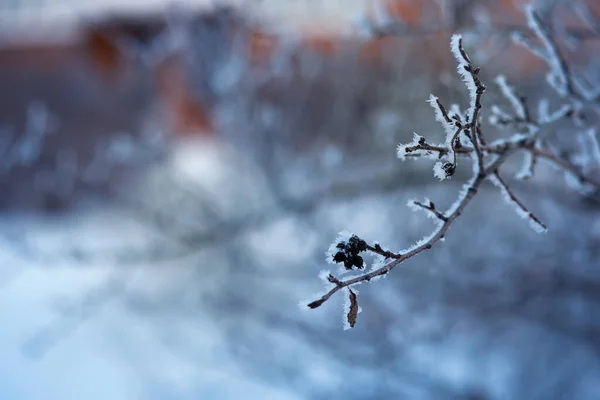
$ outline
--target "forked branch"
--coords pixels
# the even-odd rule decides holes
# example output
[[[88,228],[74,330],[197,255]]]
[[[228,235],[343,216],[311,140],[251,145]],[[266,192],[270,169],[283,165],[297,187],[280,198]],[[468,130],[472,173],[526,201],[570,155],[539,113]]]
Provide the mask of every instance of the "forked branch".
[[[475,67],[463,47],[461,35],[454,35],[451,42],[451,49],[457,61],[458,71],[469,93],[469,107],[464,114],[447,109],[436,96],[431,95],[429,101],[434,111],[436,120],[442,125],[446,135],[445,144],[431,144],[423,137],[415,133],[412,143],[398,145],[397,155],[402,160],[409,158],[435,159],[434,175],[441,180],[454,176],[460,157],[470,159],[473,167],[473,176],[463,187],[456,202],[447,210],[442,212],[429,200],[421,201],[411,200],[408,205],[418,211],[424,211],[436,221],[436,228],[428,235],[406,250],[395,252],[384,250],[378,243],[372,246],[356,236],[341,237],[330,247],[329,261],[333,263],[343,263],[347,270],[364,268],[363,258],[359,254],[363,252],[372,252],[386,261],[369,271],[345,280],[339,279],[328,273],[327,282],[334,284],[320,298],[307,304],[310,309],[318,308],[341,289],[348,288],[353,307],[345,317],[352,328],[356,321],[357,299],[350,287],[383,276],[407,260],[431,248],[445,237],[450,228],[474,198],[485,181],[489,180],[497,186],[508,204],[538,232],[547,231],[546,224],[527,208],[501,176],[500,169],[508,157],[515,152],[524,152],[528,157],[524,176],[533,177],[538,160],[544,160],[572,175],[581,183],[600,189],[600,181],[569,161],[555,154],[543,145],[541,136],[542,128],[564,118],[572,118],[578,105],[566,104],[553,113],[546,112],[537,119],[533,117],[526,98],[516,93],[502,76],[496,80],[501,92],[514,109],[512,113],[506,112],[497,106],[492,106],[492,125],[515,130],[511,137],[488,144],[484,138],[481,120],[482,100],[486,87],[479,78],[479,68]],[[561,95],[576,101],[582,99],[570,83],[568,66],[560,60],[554,64],[555,72],[565,84],[557,89]],[[533,29],[545,46],[548,57],[559,57],[556,48],[549,44],[546,32],[540,29]]]

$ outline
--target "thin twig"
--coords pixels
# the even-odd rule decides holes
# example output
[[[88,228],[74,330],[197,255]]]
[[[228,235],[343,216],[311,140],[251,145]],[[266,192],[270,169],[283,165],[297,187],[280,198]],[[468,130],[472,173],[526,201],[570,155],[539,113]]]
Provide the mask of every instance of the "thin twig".
[[[525,142],[521,143],[515,142],[503,142],[480,148],[484,153],[491,154],[499,154],[508,151],[524,150],[530,152],[533,157],[543,159],[568,172],[576,177],[580,182],[592,185],[600,190],[600,180],[585,174],[567,160],[559,157],[546,150],[529,145]],[[418,149],[424,151],[437,152],[443,155],[449,152],[447,148],[440,146],[423,145]],[[474,148],[465,146],[456,150],[457,154],[466,155],[474,153]],[[422,157],[421,153],[412,153],[406,157]]]
[[[436,209],[434,205],[431,202],[427,205],[417,201],[413,201],[414,204],[426,210],[442,221],[445,222],[449,219],[448,218]]]
[[[431,145],[425,138],[415,134],[412,143],[398,146],[398,157],[403,160],[407,157],[442,159],[450,155],[453,163],[437,163],[433,171],[440,179],[452,175],[457,165],[457,155],[469,155],[474,164],[474,175],[464,188],[455,204],[444,213],[437,210],[432,202],[411,201],[408,205],[418,207],[428,212],[438,220],[437,228],[428,236],[407,250],[397,254],[382,249],[378,244],[374,246],[367,245],[362,248],[391,260],[379,268],[343,281],[329,275],[329,282],[336,284],[317,300],[308,304],[308,308],[318,308],[339,290],[385,275],[405,261],[431,248],[444,237],[454,222],[471,202],[484,182],[489,179],[501,190],[507,202],[513,205],[518,214],[529,220],[533,228],[539,232],[545,232],[548,227],[521,202],[500,174],[499,169],[510,155],[517,151],[525,151],[530,157],[527,165],[528,171],[526,175],[532,176],[538,159],[543,159],[573,175],[582,183],[593,185],[600,191],[600,181],[580,170],[576,165],[544,149],[540,133],[542,127],[566,117],[573,117],[574,122],[581,121],[579,105],[585,100],[590,104],[590,99],[575,89],[570,69],[549,32],[533,9],[528,8],[529,26],[543,43],[546,51],[532,44],[528,45],[531,50],[536,52],[552,66],[552,72],[558,75],[560,82],[550,81],[561,96],[573,101],[550,115],[545,107],[537,120],[532,116],[525,97],[518,95],[502,76],[497,81],[503,94],[512,104],[516,116],[511,116],[498,107],[493,108],[496,125],[517,127],[517,135],[488,144],[484,139],[480,122],[481,100],[486,87],[479,78],[479,68],[474,67],[463,47],[461,36],[455,35],[452,39],[451,47],[458,64],[458,71],[464,80],[470,95],[470,108],[462,120],[460,115],[449,115],[447,110],[437,97],[431,94],[429,102],[434,109],[437,121],[441,123],[446,133],[446,143],[442,145]],[[458,142],[462,132],[468,137],[473,146],[464,146]],[[488,158],[492,160],[485,165]]]
[[[341,281],[319,299],[308,304],[308,308],[317,308],[325,302],[334,294],[342,288],[351,286],[362,282],[369,281],[376,277],[385,275],[402,263],[426,250],[430,250],[440,239],[444,238],[447,232],[455,221],[462,213],[474,197],[482,184],[486,179],[488,175],[496,171],[505,159],[505,154],[502,154],[488,167],[483,172],[475,177],[472,183],[464,192],[464,196],[453,212],[447,218],[447,220],[440,225],[437,230],[430,235],[430,239],[406,253],[399,255],[396,259],[380,268],[345,281]]]

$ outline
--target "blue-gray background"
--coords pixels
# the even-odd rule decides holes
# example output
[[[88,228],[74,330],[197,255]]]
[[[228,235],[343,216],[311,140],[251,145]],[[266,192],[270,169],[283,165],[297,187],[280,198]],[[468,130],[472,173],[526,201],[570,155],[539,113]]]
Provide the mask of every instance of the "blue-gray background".
[[[452,181],[437,183],[427,162],[401,164],[395,157],[395,143],[411,138],[413,130],[432,139],[441,137],[426,101],[431,90],[450,103],[465,100],[453,65],[428,69],[415,55],[421,47],[417,37],[410,48],[397,49],[394,73],[385,77],[369,75],[345,65],[334,73],[339,80],[325,87],[326,99],[310,84],[282,93],[275,125],[260,112],[243,114],[257,103],[239,96],[222,102],[228,130],[218,139],[176,140],[155,163],[137,172],[106,201],[67,191],[80,202],[59,212],[39,210],[31,169],[3,169],[0,228],[0,399],[594,399],[600,397],[600,205],[568,188],[561,174],[542,164],[532,182],[512,182],[515,192],[549,227],[548,234],[538,235],[507,206],[495,188],[488,184],[449,233],[445,242],[396,269],[388,278],[358,287],[361,310],[355,330],[342,331],[342,297],[338,294],[316,311],[297,306],[315,299],[325,287],[317,274],[327,266],[324,253],[339,231],[346,230],[400,251],[432,230],[431,220],[406,208],[407,199],[429,197],[441,208],[451,204],[471,168],[466,164]],[[32,102],[42,101],[55,119],[55,136],[76,137],[128,132],[155,122],[150,91],[142,80],[113,93],[76,65],[51,77],[21,76],[0,64],[0,117],[4,134],[26,131],[27,111]],[[533,100],[551,93],[543,87],[543,69],[524,78],[517,75],[521,60],[502,59],[509,40],[474,23],[485,19],[485,1],[471,3],[474,17],[464,25],[471,47],[486,39],[479,61],[489,82],[500,66],[514,66],[511,77]],[[369,87],[366,116],[353,114],[357,95],[350,83]],[[582,72],[597,70],[598,59],[580,58]],[[513,175],[521,160],[516,158],[507,165],[506,176]],[[559,126],[556,136],[576,134],[569,126]],[[6,21],[13,3],[3,9],[1,21]],[[4,24],[3,36],[16,31]],[[492,91],[488,102],[499,101]]]

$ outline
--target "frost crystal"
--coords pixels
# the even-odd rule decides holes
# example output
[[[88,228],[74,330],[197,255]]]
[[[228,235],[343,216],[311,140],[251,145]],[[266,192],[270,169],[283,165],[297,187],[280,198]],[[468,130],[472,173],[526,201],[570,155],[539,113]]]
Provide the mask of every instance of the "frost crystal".
[[[593,158],[593,142],[590,141],[594,139],[594,135],[589,135],[586,131],[586,134],[577,136],[576,138],[578,143],[579,149],[579,153],[574,155],[572,159],[573,164],[577,165],[584,171],[589,171]]]
[[[451,205],[446,214],[449,215],[453,214],[464,200],[465,199],[469,189],[471,187],[472,183],[473,180],[470,181],[464,184],[455,202]]]
[[[461,45],[462,35],[456,34],[452,36],[451,43],[451,48],[452,52],[458,63],[457,70],[468,90],[471,104],[469,111],[469,115],[472,116],[473,114],[475,101],[477,96],[477,87],[471,75],[467,70],[469,64],[469,60],[464,58],[467,57],[461,51]]]
[[[595,88],[581,78],[576,77],[572,75],[572,80],[573,84],[577,87],[578,92],[582,95],[585,100],[591,101],[597,98],[600,94],[600,89]]]
[[[600,144],[597,137],[597,131],[593,128],[589,128],[585,133],[590,145],[589,149],[591,154],[591,156],[595,163],[600,167]]]
[[[326,254],[326,262],[330,264],[336,264],[333,259],[335,254],[340,250],[336,247],[338,243],[342,242],[346,242],[354,235],[346,230],[340,232],[335,240],[329,247],[325,254]]]
[[[442,181],[448,177],[444,168],[444,163],[440,161],[439,161],[434,164],[433,168],[434,176],[440,180],[441,181]]]
[[[520,100],[513,87],[509,85],[507,81],[505,76],[500,75],[494,80],[500,89],[502,94],[510,103],[513,109],[518,117],[523,120],[526,118],[526,111],[524,106],[521,100]]]
[[[331,274],[330,270],[321,270],[319,273],[319,278],[329,285],[330,283],[328,278]]]
[[[500,106],[496,105],[492,105],[491,108],[492,115],[490,118],[490,122],[494,124],[496,124],[500,121],[497,119],[504,120],[510,120],[511,118],[509,114],[503,110]],[[494,118],[494,120],[491,119]]]
[[[545,59],[548,57],[544,50],[540,47],[530,42],[524,37],[522,33],[518,32],[513,32],[511,35],[511,39],[512,41],[525,47],[534,54],[540,58]]]
[[[424,210],[423,208],[417,205],[418,200],[414,199],[409,199],[407,202],[407,206],[412,210],[416,212],[420,212]],[[423,204],[429,204],[431,201],[427,198],[425,198],[423,202]]]
[[[453,124],[449,123],[445,116],[437,97],[430,93],[430,97],[427,101],[434,110],[435,115],[435,119],[443,126],[446,134],[446,142],[448,146],[451,146],[451,141],[454,135],[455,128],[454,128]]]
[[[407,144],[399,144],[397,147],[397,157],[401,160],[405,160],[407,155],[412,152],[410,151],[406,151],[410,148],[418,146],[419,144],[424,138],[416,133],[413,133],[413,141]]]
[[[531,178],[533,173],[533,169],[534,157],[530,151],[526,151],[524,155],[524,160],[521,168],[514,177],[520,180],[525,180]]]
[[[370,270],[367,272],[370,273],[376,271],[388,264],[390,260],[384,256],[382,255],[377,255],[374,259],[373,263]],[[381,275],[380,275],[373,278],[369,281],[370,283],[381,278],[384,278],[388,275],[387,274]],[[388,249],[384,249],[385,252]]]
[[[568,115],[573,109],[572,105],[565,104],[561,105],[557,110],[551,113],[549,110],[549,102],[547,98],[540,99],[538,106],[538,120],[540,124],[547,124],[555,122],[564,117]]]
[[[499,188],[501,192],[506,203],[513,207],[514,211],[522,218],[528,220],[529,224],[532,229],[538,233],[543,233],[547,232],[547,228],[537,220],[534,215],[523,206],[519,201],[514,198],[505,184],[495,175],[491,175],[489,178],[492,183]]]
[[[583,191],[583,185],[582,183],[577,176],[567,171],[564,171],[565,183],[572,189],[580,192]]]
[[[547,76],[547,81],[551,87],[552,87],[562,96],[566,96],[568,93],[569,78],[565,69],[561,63],[561,59],[557,49],[552,40],[541,24],[533,6],[528,4],[525,8],[527,19],[527,25],[541,41],[545,49],[545,54],[540,52],[536,52],[549,63],[550,71]],[[522,40],[520,42],[524,44],[533,51],[535,50]]]
[[[413,211],[418,212],[425,212],[428,217],[435,220],[439,220],[438,216],[432,211],[436,211],[435,207],[432,201],[428,198],[426,198],[421,202],[415,199],[411,199],[407,202],[407,206]],[[419,204],[425,205],[428,209],[421,206]]]
[[[548,98],[544,97],[539,101],[537,110],[538,112],[538,118],[539,122],[543,124],[547,123],[550,119],[549,105],[549,101]]]

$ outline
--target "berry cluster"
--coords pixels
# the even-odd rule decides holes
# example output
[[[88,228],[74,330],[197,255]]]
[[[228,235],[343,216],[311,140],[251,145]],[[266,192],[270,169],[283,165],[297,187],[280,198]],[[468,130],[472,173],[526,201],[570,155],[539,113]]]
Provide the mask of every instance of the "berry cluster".
[[[336,245],[336,248],[340,250],[333,256],[333,261],[337,263],[344,263],[344,265],[347,270],[351,270],[354,266],[359,269],[364,268],[364,259],[358,254],[367,250],[367,245],[365,241],[354,235],[346,242],[342,241]]]

